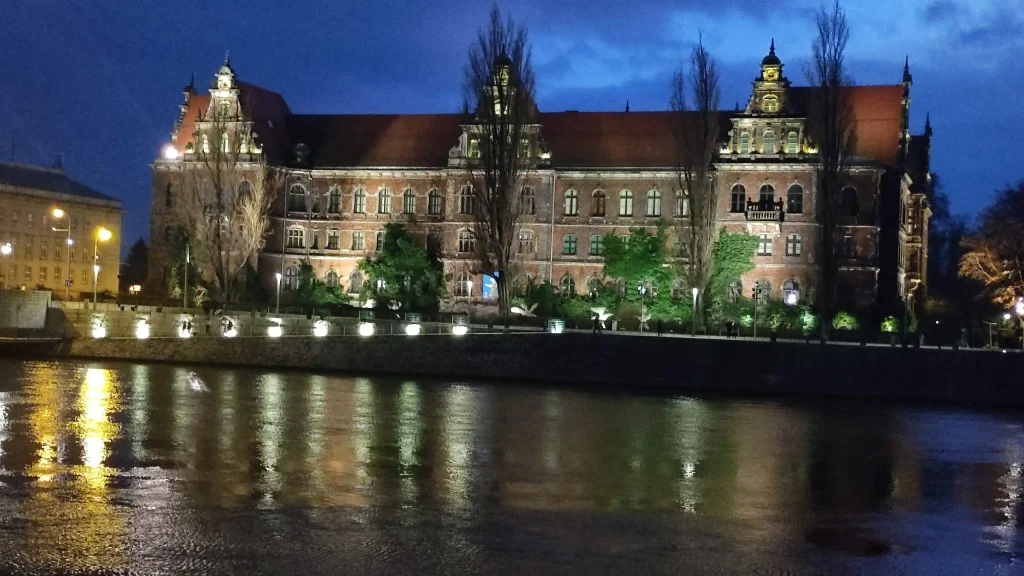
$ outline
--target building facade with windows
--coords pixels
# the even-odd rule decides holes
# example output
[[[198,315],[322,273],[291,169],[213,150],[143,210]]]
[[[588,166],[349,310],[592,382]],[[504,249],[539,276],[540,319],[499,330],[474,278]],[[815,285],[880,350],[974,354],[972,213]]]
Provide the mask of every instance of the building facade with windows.
[[[169,270],[175,170],[200,158],[205,126],[221,105],[242,111],[238,120],[252,127],[251,149],[282,172],[279,191],[271,211],[271,230],[257,262],[262,284],[272,294],[278,272],[287,290],[297,284],[299,262],[308,259],[321,279],[356,293],[363,284],[357,263],[381,250],[385,223],[404,222],[442,262],[450,278],[448,308],[458,308],[493,295],[473,256],[473,195],[467,167],[480,154],[470,117],[458,114],[410,115],[295,115],[278,94],[239,81],[226,61],[208,94],[199,94],[190,83],[165,156],[154,163],[150,282],[161,286]],[[547,279],[567,292],[585,293],[603,278],[603,236],[609,233],[626,234],[632,226],[653,228],[664,221],[676,254],[684,252],[675,232],[689,218],[689,204],[678,184],[672,112],[580,112],[540,113],[524,149],[536,162],[522,182],[519,260],[513,287]],[[769,298],[813,302],[820,272],[815,164],[818,155],[806,131],[810,88],[790,86],[773,47],[762,63],[746,107],[720,114],[720,142],[714,173],[721,227],[756,235],[760,239],[753,269],[730,291],[737,297],[752,297],[755,285]],[[852,87],[849,97],[857,138],[847,184],[842,192],[840,298],[855,307],[875,304],[886,289],[900,296],[925,279],[907,268],[925,260],[926,244],[903,232],[901,218],[927,223],[927,201],[907,164],[911,138],[908,130],[911,78],[907,68],[901,85]],[[882,272],[887,249],[894,254],[888,274]],[[891,225],[892,244],[888,246],[884,229]]]
[[[93,294],[95,246],[95,264],[100,267],[96,279],[98,292],[118,293],[122,211],[120,202],[69,178],[61,168],[47,168],[25,164],[1,162],[0,167],[0,246],[10,245],[9,254],[0,254],[0,289],[42,289],[52,291],[57,299],[65,296],[65,283],[70,282],[70,297],[78,298]],[[95,242],[97,231],[101,228],[111,231],[111,239],[107,242]],[[60,208],[66,214],[61,219],[54,219],[53,208]],[[69,224],[72,244],[67,245]]]

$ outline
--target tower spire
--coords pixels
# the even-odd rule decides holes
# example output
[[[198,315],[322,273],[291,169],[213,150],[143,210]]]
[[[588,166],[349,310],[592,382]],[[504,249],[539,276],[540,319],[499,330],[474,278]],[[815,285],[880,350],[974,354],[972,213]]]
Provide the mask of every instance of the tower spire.
[[[930,138],[932,134],[932,128],[930,122],[930,111],[926,115],[925,131],[924,134],[925,136]]]
[[[772,38],[771,43],[770,50],[770,54],[774,55],[775,53],[775,47],[774,38]]]
[[[905,60],[905,64],[903,72],[903,82],[906,84],[912,84],[912,75],[910,71],[909,64],[909,56],[907,55]]]
[[[226,66],[230,66],[229,50],[226,50],[225,54],[225,58],[224,65]]]

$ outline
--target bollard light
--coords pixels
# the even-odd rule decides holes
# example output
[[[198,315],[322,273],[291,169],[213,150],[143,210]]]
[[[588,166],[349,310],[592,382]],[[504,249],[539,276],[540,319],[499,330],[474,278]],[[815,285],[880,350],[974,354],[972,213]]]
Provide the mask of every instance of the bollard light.
[[[406,313],[405,318],[406,323],[405,332],[408,336],[418,336],[421,332],[421,315],[418,313]]]
[[[548,321],[548,332],[554,334],[559,334],[563,333],[564,329],[564,320],[556,319],[552,319]]]
[[[464,325],[456,325],[452,327],[452,334],[456,336],[465,336],[468,332],[468,327]]]
[[[192,336],[192,332],[186,324],[182,324],[178,329],[178,334],[180,338],[188,339]]]
[[[405,331],[408,336],[418,336],[421,332],[421,324],[406,324]]]
[[[271,318],[272,325],[268,327],[267,332],[268,336],[272,338],[279,338],[283,335],[282,320],[279,318]]]
[[[101,339],[106,337],[107,332],[105,326],[101,325],[97,325],[92,328],[92,337],[96,339]]]
[[[313,332],[314,337],[326,337],[329,332],[329,323],[323,320],[319,320],[314,323]]]
[[[139,320],[136,325],[135,334],[137,339],[148,339],[150,335],[150,327],[148,323],[144,320]]]
[[[372,323],[364,322],[359,324],[358,331],[359,335],[363,337],[369,337],[375,334],[375,325]]]

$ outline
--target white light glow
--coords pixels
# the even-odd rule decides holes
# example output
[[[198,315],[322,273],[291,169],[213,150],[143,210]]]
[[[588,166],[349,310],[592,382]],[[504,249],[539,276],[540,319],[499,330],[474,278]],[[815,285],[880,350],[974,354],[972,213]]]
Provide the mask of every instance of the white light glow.
[[[67,245],[70,246],[74,245],[74,240],[70,238],[69,237],[66,241]]]
[[[148,339],[150,335],[150,327],[148,323],[143,320],[137,321],[135,333],[137,339]]]
[[[59,219],[64,217],[64,213],[65,214],[63,210],[59,208],[55,208],[52,210],[52,214],[55,219]]]
[[[2,245],[0,245],[0,254],[7,256],[11,254],[12,252],[12,247],[10,243],[6,243]]]
[[[468,327],[464,325],[457,325],[452,327],[452,334],[456,336],[465,336],[468,332]]]
[[[96,339],[101,339],[106,337],[107,332],[105,326],[97,325],[92,328],[92,337]]]
[[[561,334],[564,328],[563,324],[559,323],[555,323],[550,326],[549,332],[553,334]]]
[[[165,160],[175,160],[179,157],[179,153],[177,149],[172,145],[168,144],[163,149],[162,153]]]
[[[277,338],[281,337],[283,333],[283,329],[280,325],[276,325],[268,327],[267,332],[269,337],[273,338]]]
[[[692,291],[692,295],[695,299],[697,297],[699,290],[697,287],[693,287],[691,293]]]
[[[798,298],[796,293],[789,293],[786,297],[786,303],[789,305],[795,305],[797,302]]]
[[[408,336],[418,336],[421,332],[421,324],[409,324],[405,326],[405,331]]]
[[[95,265],[93,266],[94,274],[98,275],[98,274],[100,270],[100,266],[99,265]]]
[[[1023,316],[1024,316],[1024,298],[1022,298],[1017,301],[1015,308],[1017,314]]]
[[[189,338],[192,336],[192,332],[190,328],[188,328],[185,324],[181,324],[178,329],[178,334],[180,338]]]
[[[329,323],[323,320],[320,320],[315,322],[313,329],[313,335],[317,337],[324,337],[328,335],[329,331]]]
[[[363,337],[367,337],[372,336],[375,332],[375,325],[372,323],[367,323],[363,322],[365,323],[360,323],[358,330],[359,335]]]
[[[229,338],[233,338],[237,336],[238,332],[237,328],[233,326],[232,327],[228,329],[223,332],[223,336]]]
[[[1007,321],[1011,319],[1011,314],[1009,313],[1005,313],[1003,316],[1004,320]]]

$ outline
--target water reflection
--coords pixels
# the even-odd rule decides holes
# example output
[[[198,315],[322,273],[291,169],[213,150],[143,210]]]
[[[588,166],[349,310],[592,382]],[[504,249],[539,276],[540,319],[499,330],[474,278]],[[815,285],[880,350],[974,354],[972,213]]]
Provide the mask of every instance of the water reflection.
[[[210,390],[197,393],[187,385],[188,369],[160,366],[0,362],[0,499],[0,517],[21,517],[24,523],[0,523],[0,558],[16,558],[20,565],[110,569],[143,568],[158,555],[131,552],[151,545],[173,557],[178,547],[211,546],[226,555],[249,530],[280,535],[351,520],[384,556],[417,542],[435,556],[457,555],[470,565],[502,550],[487,534],[518,533],[520,538],[572,543],[576,550],[643,548],[645,539],[630,535],[648,525],[678,542],[713,538],[719,552],[739,558],[772,552],[788,559],[787,572],[827,571],[827,556],[875,558],[926,551],[933,539],[950,538],[971,558],[1005,561],[1023,553],[1019,529],[1024,525],[1024,440],[1020,416],[972,414],[833,403],[807,405],[615,395],[530,387],[484,386],[207,369],[197,371]],[[626,518],[647,524],[609,530],[604,539],[581,539],[565,526],[577,521],[597,533]],[[549,514],[558,521],[524,533],[516,522],[538,522]]]

